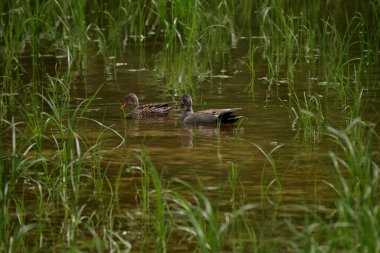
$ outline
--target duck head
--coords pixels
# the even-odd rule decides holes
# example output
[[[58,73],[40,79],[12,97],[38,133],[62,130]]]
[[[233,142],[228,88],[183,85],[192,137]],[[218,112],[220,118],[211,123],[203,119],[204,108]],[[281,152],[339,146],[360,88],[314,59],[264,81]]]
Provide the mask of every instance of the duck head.
[[[180,103],[182,108],[185,107],[185,109],[191,108],[192,106],[192,100],[191,96],[186,94],[187,95],[183,95],[181,98]]]
[[[131,109],[137,108],[139,104],[138,98],[135,94],[131,93],[128,93],[125,97],[125,102],[123,106],[122,107],[122,108],[129,105],[133,108]]]

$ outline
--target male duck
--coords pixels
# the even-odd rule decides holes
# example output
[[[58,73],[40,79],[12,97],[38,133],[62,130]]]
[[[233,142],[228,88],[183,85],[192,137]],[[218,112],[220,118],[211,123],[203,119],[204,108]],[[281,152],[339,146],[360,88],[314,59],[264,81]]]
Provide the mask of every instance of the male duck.
[[[184,108],[180,118],[184,124],[195,125],[216,125],[219,121],[222,123],[234,123],[244,116],[238,116],[234,113],[241,108],[223,109],[211,109],[194,112],[192,108],[192,99],[190,95],[183,95],[181,98],[181,104]]]
[[[170,107],[171,102],[155,103],[146,104],[142,105],[139,105],[139,101],[137,96],[132,93],[130,93],[125,96],[125,102],[122,108],[128,105],[130,105],[131,109],[131,115],[133,118],[150,117],[159,117],[166,116],[175,108],[171,106]]]

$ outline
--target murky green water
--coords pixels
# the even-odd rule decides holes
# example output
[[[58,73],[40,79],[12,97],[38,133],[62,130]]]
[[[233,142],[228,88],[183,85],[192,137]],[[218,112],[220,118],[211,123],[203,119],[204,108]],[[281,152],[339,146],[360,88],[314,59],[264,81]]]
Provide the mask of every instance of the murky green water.
[[[179,119],[180,112],[174,112],[169,117],[141,119],[141,120],[125,118],[125,111],[120,108],[126,93],[133,92],[140,98],[140,103],[160,102],[174,99],[164,85],[164,81],[156,75],[154,68],[155,62],[149,58],[141,66],[138,50],[135,55],[130,52],[115,60],[110,66],[96,57],[90,60],[90,67],[85,77],[87,82],[80,80],[70,89],[74,104],[96,91],[101,84],[105,84],[90,108],[87,116],[106,125],[121,134],[125,141],[114,133],[105,131],[96,124],[86,121],[80,126],[80,134],[85,138],[91,140],[101,135],[105,142],[104,148],[109,151],[104,162],[110,182],[114,182],[122,167],[121,184],[118,195],[120,210],[127,212],[139,211],[136,186],[140,184],[140,175],[131,176],[128,167],[141,165],[138,156],[141,150],[147,150],[164,183],[169,188],[178,186],[170,183],[173,178],[178,178],[199,186],[203,184],[208,195],[222,208],[230,209],[230,197],[228,191],[223,192],[228,184],[228,178],[232,165],[238,166],[240,184],[239,197],[246,203],[255,203],[260,205],[255,216],[269,232],[272,228],[272,217],[301,219],[297,205],[322,206],[321,213],[328,215],[337,195],[325,182],[334,182],[334,168],[326,150],[336,150],[336,145],[331,142],[327,136],[321,135],[318,139],[312,138],[305,140],[302,129],[295,129],[287,107],[289,98],[286,80],[275,83],[276,87],[268,91],[267,74],[264,62],[257,58],[255,93],[253,97],[248,94],[250,76],[247,68],[239,64],[247,50],[247,45],[242,38],[237,48],[231,52],[229,62],[215,72],[215,77],[210,77],[196,86],[196,95],[194,99],[194,110],[213,108],[241,108],[239,114],[246,117],[240,126],[224,126],[220,129],[200,127],[190,129],[183,126]],[[376,113],[380,106],[378,92],[371,91],[369,96],[364,95],[366,109],[364,115],[369,118],[378,117]],[[338,127],[345,121],[339,114],[339,109],[335,110],[334,101],[327,98],[325,103],[327,123]],[[128,239],[137,245],[141,244],[141,223],[137,220],[132,220],[121,226],[128,232]],[[276,175],[265,155],[257,148],[255,144],[268,153],[276,149],[272,156],[276,166]],[[306,81],[309,77],[301,67],[297,72],[298,79]],[[172,244],[172,250],[179,252],[190,249],[186,246]],[[307,90],[306,84],[294,83],[301,90]],[[277,178],[281,183],[281,188],[270,182]],[[323,95],[323,91],[319,87],[311,92]],[[147,50],[146,55],[155,54]],[[179,98],[181,94],[177,94],[174,98]],[[57,221],[62,218],[58,214]]]
[[[90,120],[82,120],[79,129],[81,138],[91,141],[100,137],[104,142],[102,148],[107,151],[102,162],[111,185],[120,177],[121,184],[118,193],[118,209],[139,216],[140,209],[138,187],[141,182],[141,173],[131,172],[131,168],[140,167],[139,153],[145,149],[161,176],[163,185],[169,189],[181,187],[171,181],[176,177],[198,188],[204,187],[208,196],[223,210],[230,211],[231,205],[228,177],[233,166],[239,167],[238,198],[245,203],[252,203],[260,205],[254,212],[255,219],[267,230],[271,232],[273,219],[292,218],[296,220],[303,218],[298,205],[314,208],[324,215],[330,215],[337,195],[327,183],[336,181],[335,170],[328,153],[338,151],[337,145],[327,136],[326,126],[346,127],[349,120],[337,103],[333,88],[327,87],[321,66],[312,66],[306,62],[296,64],[294,83],[298,97],[308,93],[320,98],[324,117],[322,132],[306,136],[303,128],[295,126],[295,119],[292,115],[291,105],[287,78],[276,79],[269,86],[267,61],[263,58],[260,49],[255,53],[255,87],[253,95],[249,93],[251,74],[245,64],[249,49],[248,38],[242,37],[237,39],[237,46],[225,54],[224,61],[213,61],[212,75],[208,74],[201,78],[194,77],[193,107],[195,111],[211,108],[242,108],[239,112],[244,118],[240,125],[217,128],[197,127],[190,129],[183,126],[179,119],[180,111],[171,113],[168,117],[140,119],[125,118],[125,110],[120,108],[124,101],[125,94],[132,92],[138,96],[141,104],[177,100],[183,95],[181,90],[168,85],[167,76],[158,75],[158,56],[162,46],[160,42],[145,41],[142,48],[129,45],[124,53],[116,57],[103,58],[94,51],[89,60],[88,71],[78,77],[70,88],[71,102],[74,106],[104,85],[88,110],[86,117],[103,124],[119,134],[106,130]],[[363,90],[361,115],[366,120],[377,123],[379,117],[380,105],[379,70],[369,68],[366,77],[372,85]],[[142,222],[137,218],[121,224],[120,228],[128,232],[128,241],[145,246],[141,239]],[[65,62],[62,58],[54,56],[42,59],[47,72],[53,74],[56,68]],[[94,193],[89,191],[87,196],[80,196],[88,203],[85,212],[90,214],[92,209],[99,211],[98,202],[89,200]],[[63,213],[50,216],[52,226],[59,227]],[[179,244],[170,246],[172,251],[181,252],[193,247]],[[26,70],[32,69],[30,58],[25,58],[23,64]],[[25,200],[27,206],[35,206],[35,196]],[[172,65],[181,65],[180,59],[173,58]],[[263,151],[274,159],[272,166]],[[30,190],[37,191],[34,185]],[[28,79],[29,72],[23,78]]]
[[[92,106],[91,116],[125,135],[126,141],[116,152],[115,157],[110,157],[110,161],[118,163],[119,156],[131,158],[133,163],[134,156],[140,149],[147,149],[154,163],[166,180],[175,177],[195,182],[199,179],[208,187],[218,187],[226,181],[232,162],[239,166],[248,201],[259,201],[261,196],[260,187],[263,179],[267,184],[272,178],[270,164],[264,165],[266,158],[252,143],[256,144],[268,152],[280,145],[283,145],[273,155],[277,165],[279,175],[284,182],[281,194],[283,203],[295,204],[308,202],[331,201],[336,197],[323,184],[322,180],[331,180],[332,167],[325,150],[333,148],[323,136],[321,141],[312,140],[309,144],[302,141],[302,132],[292,129],[292,124],[285,101],[280,101],[278,97],[287,99],[287,84],[278,84],[276,94],[268,95],[266,81],[258,81],[253,100],[246,91],[249,83],[249,74],[244,66],[234,73],[233,66],[239,62],[239,56],[248,49],[241,46],[231,56],[231,63],[225,65],[226,72],[219,72],[224,78],[212,78],[199,84],[197,95],[194,102],[194,110],[213,108],[242,108],[239,113],[246,118],[240,127],[222,127],[219,134],[217,129],[209,128],[185,129],[179,119],[179,113],[174,112],[169,117],[161,118],[134,120],[124,118],[124,111],[120,109],[125,93],[134,92],[140,97],[140,104],[172,100],[171,95],[165,95],[162,80],[156,76],[149,62],[142,69],[138,64],[134,65],[132,60],[140,55],[129,56],[124,59],[118,59],[116,63],[128,63],[117,68],[117,80],[108,80],[104,64],[94,64],[88,74],[87,92],[94,91],[103,81],[107,83]],[[119,146],[121,140],[116,136],[109,136],[109,147]],[[257,73],[258,79],[266,76],[264,69],[258,60]],[[80,99],[85,92],[83,85],[79,83],[75,92]],[[91,136],[97,136],[97,129],[92,129],[90,124],[88,129],[82,129]],[[122,192],[120,198],[124,198]]]

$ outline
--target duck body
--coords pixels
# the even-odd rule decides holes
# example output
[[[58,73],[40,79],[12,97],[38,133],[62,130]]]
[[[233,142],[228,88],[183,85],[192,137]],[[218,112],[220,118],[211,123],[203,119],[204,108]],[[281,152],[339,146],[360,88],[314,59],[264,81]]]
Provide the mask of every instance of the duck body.
[[[207,126],[208,125],[215,126],[219,122],[225,124],[234,123],[239,120],[243,116],[237,116],[235,113],[241,108],[221,109],[211,109],[194,112],[192,108],[192,100],[190,95],[183,95],[181,99],[181,103],[184,107],[183,111],[180,118],[183,123],[187,125],[203,125]]]
[[[161,117],[166,116],[175,108],[171,106],[172,102],[154,103],[145,104],[143,105],[139,105],[139,101],[137,96],[132,93],[130,93],[126,95],[125,100],[125,104],[122,106],[130,106],[131,107],[130,116],[134,118],[151,117]]]

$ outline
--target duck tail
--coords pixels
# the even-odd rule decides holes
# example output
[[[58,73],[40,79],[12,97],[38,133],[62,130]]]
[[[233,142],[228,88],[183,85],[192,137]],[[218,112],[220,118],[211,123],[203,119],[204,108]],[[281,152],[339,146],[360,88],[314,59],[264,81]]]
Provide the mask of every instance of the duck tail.
[[[219,120],[222,122],[220,123],[233,123],[237,122],[240,118],[243,118],[243,116],[238,116],[234,114],[231,112],[232,113],[228,113],[223,115],[222,116]]]

